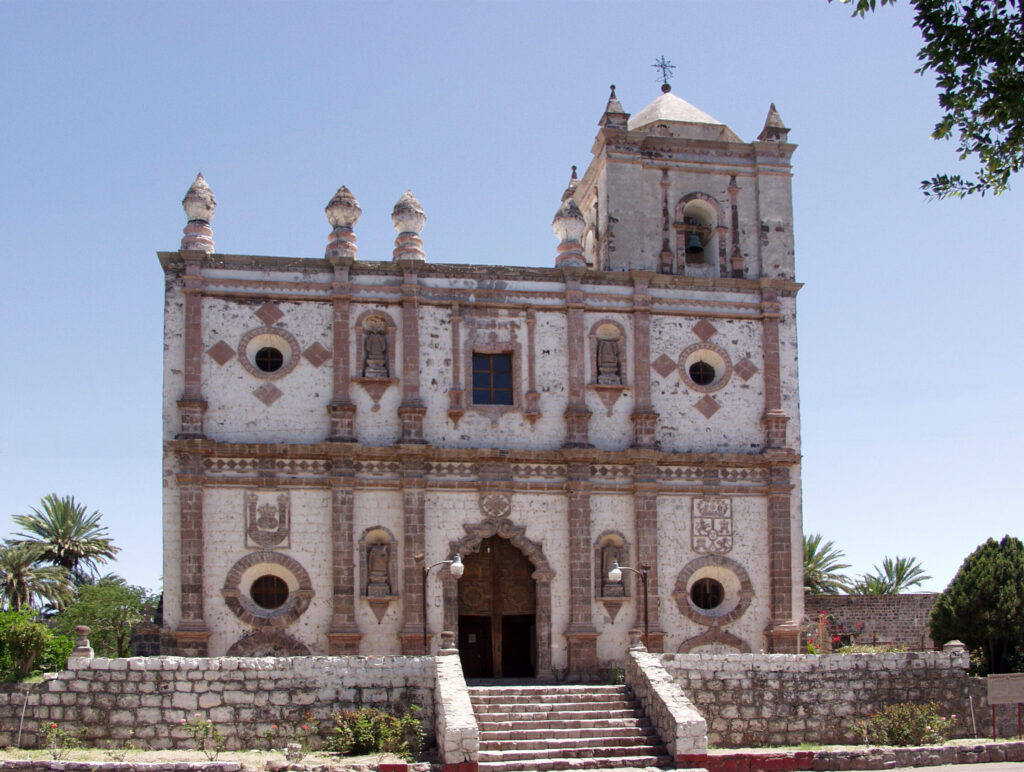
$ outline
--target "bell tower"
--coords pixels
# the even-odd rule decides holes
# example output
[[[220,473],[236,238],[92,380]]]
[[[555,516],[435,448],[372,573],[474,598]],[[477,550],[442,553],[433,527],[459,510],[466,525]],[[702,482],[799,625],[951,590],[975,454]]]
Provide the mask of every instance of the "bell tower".
[[[757,141],[746,143],[727,126],[674,94],[666,81],[661,95],[635,115],[625,112],[613,86],[592,149],[593,159],[572,195],[585,221],[581,242],[584,259],[590,268],[614,271],[644,270],[659,273],[717,278],[793,278],[793,233],[790,159],[796,146],[788,142],[788,131],[773,104]]]

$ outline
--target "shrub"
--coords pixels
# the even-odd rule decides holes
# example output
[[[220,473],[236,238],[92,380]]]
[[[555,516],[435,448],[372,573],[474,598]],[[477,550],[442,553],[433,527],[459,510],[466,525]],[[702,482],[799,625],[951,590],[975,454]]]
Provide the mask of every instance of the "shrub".
[[[10,620],[0,628],[0,645],[4,650],[16,677],[23,678],[30,674],[34,661],[43,653],[51,639],[52,635],[43,624],[24,618]]]
[[[943,743],[948,737],[956,720],[956,715],[945,718],[938,714],[939,706],[935,703],[916,704],[912,703],[901,703],[894,705],[887,705],[881,712],[854,723],[854,731],[863,743],[875,745],[902,746],[937,744]]]
[[[418,716],[419,706],[413,706],[400,717],[368,707],[352,710],[342,710],[331,715],[336,724],[333,734],[325,741],[324,748],[327,752],[345,756],[378,753],[391,753],[412,762],[419,754],[423,739],[423,729]]]
[[[210,762],[216,761],[219,756],[226,748],[226,741],[211,720],[202,718],[201,714],[197,713],[187,719],[181,719],[181,723],[192,738],[197,750],[201,751]]]

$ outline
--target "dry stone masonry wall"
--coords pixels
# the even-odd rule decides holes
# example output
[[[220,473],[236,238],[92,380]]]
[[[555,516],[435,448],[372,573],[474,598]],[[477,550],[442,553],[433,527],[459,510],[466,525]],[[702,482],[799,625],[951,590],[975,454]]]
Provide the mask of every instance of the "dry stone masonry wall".
[[[264,746],[260,736],[276,725],[284,729],[305,723],[308,714],[326,731],[334,711],[367,706],[399,713],[416,704],[425,729],[432,736],[434,724],[435,663],[433,657],[373,656],[249,658],[194,658],[160,657],[119,659],[70,659],[69,669],[39,684],[0,686],[0,747],[15,745],[24,704],[21,747],[35,747],[40,725],[46,722],[58,723],[63,730],[75,735],[84,730],[86,744],[95,745],[132,738],[155,749],[191,747],[190,735],[181,721],[196,714],[212,721],[226,740],[228,750]]]
[[[789,745],[803,743],[856,743],[853,722],[881,709],[885,704],[937,702],[945,714],[965,715],[969,708],[966,652],[908,652],[887,654],[822,655],[708,654],[665,654],[659,659],[708,723],[708,744],[719,747],[756,747],[764,745]],[[960,722],[961,729],[969,728],[969,722]]]

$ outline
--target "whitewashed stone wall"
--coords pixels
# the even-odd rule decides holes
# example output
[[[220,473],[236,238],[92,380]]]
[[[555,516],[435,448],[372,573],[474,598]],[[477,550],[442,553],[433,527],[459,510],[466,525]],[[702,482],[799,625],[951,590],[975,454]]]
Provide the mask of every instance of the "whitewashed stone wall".
[[[197,714],[213,722],[231,750],[265,747],[262,737],[272,726],[291,727],[306,723],[306,715],[311,713],[325,735],[332,725],[330,716],[334,711],[367,706],[398,713],[417,704],[425,730],[434,733],[436,668],[432,657],[376,657],[206,658],[157,657],[122,659],[69,659],[69,669],[39,684],[5,687],[0,693],[0,746],[11,746],[15,743],[24,694],[28,693],[21,747],[34,747],[39,739],[39,726],[52,721],[73,736],[84,730],[85,741],[91,745],[134,738],[155,749],[191,747],[189,734],[180,722]]]
[[[886,704],[937,702],[943,715],[969,716],[967,668],[969,664],[967,652],[911,652],[884,654],[828,655],[738,654],[661,654],[658,659],[708,722],[708,743],[718,747],[758,747],[762,745],[794,745],[806,742],[830,744],[857,742],[852,723],[882,709]],[[970,723],[961,720],[958,731],[970,737]]]

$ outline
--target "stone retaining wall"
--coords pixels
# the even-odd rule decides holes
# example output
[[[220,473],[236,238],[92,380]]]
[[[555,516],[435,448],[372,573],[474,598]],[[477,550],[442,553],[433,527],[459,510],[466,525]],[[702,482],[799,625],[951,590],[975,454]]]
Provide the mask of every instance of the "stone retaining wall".
[[[68,669],[38,684],[0,685],[0,747],[16,744],[23,703],[27,697],[21,747],[37,747],[39,724],[52,721],[71,734],[83,731],[86,744],[99,745],[132,737],[154,749],[191,747],[191,738],[181,721],[196,714],[211,721],[226,739],[228,750],[267,747],[260,735],[277,725],[283,732],[307,722],[307,714],[320,723],[322,734],[329,730],[333,711],[368,706],[400,713],[410,705],[419,705],[424,728],[432,739],[434,724],[435,661],[433,657],[387,656],[350,656],[340,657],[248,658],[195,658],[161,657],[118,659],[70,659]]]
[[[709,745],[726,748],[792,745],[807,742],[830,744],[854,743],[853,721],[878,711],[887,704],[937,702],[945,715],[956,714],[963,718],[968,707],[967,652],[911,652],[887,654],[820,655],[710,654],[661,654],[660,661],[707,721]],[[957,725],[962,737],[971,735],[970,724],[962,719]]]
[[[627,685],[631,688],[674,759],[689,767],[688,759],[706,754],[708,743],[706,722],[663,666],[658,656],[641,649],[628,651],[626,660],[625,679]]]

